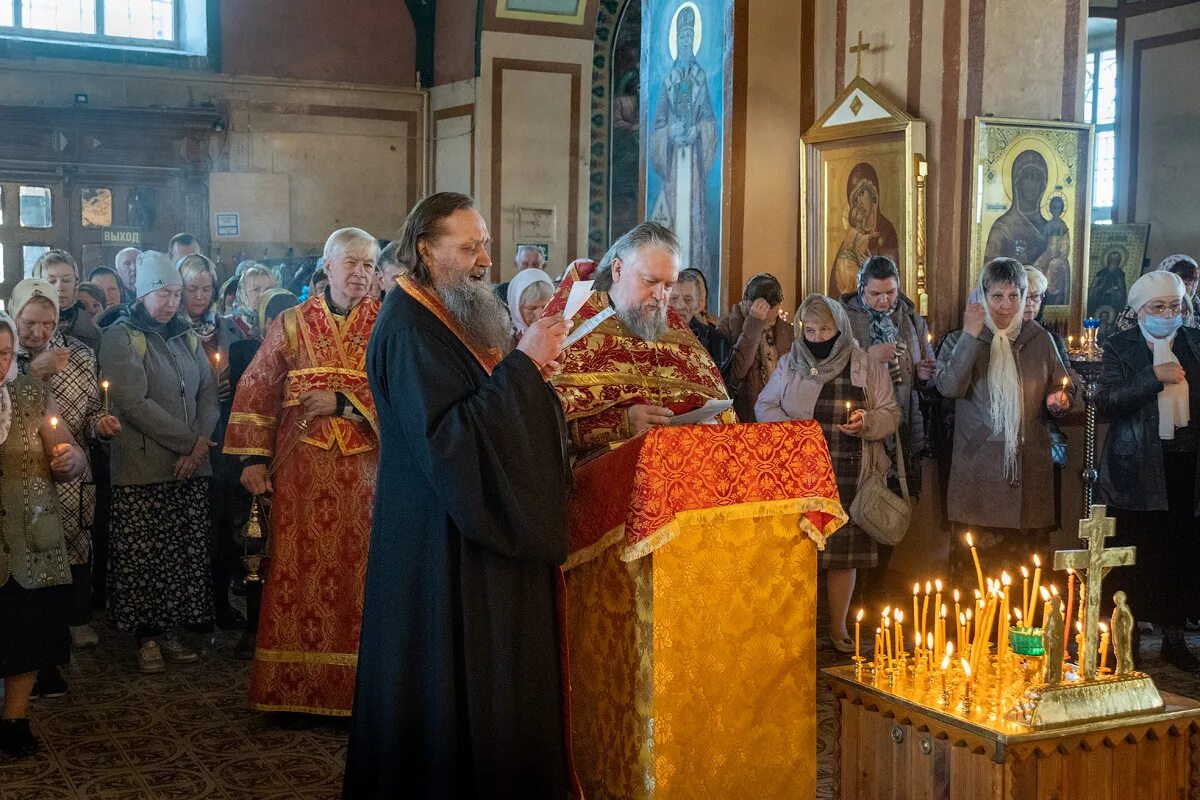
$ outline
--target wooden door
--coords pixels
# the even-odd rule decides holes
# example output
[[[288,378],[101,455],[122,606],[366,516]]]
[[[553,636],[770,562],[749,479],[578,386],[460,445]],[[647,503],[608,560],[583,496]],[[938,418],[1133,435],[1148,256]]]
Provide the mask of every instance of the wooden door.
[[[70,230],[67,195],[62,176],[53,172],[0,173],[0,262],[2,266],[0,296],[7,297],[16,283],[32,274],[34,263],[42,253],[51,248],[68,248],[70,244]]]

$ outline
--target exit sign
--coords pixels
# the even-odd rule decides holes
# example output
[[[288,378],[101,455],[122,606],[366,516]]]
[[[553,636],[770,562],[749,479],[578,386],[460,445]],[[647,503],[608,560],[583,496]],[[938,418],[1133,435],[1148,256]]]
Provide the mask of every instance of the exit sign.
[[[140,246],[141,242],[140,233],[140,229],[136,228],[109,227],[101,229],[101,244],[108,246]]]

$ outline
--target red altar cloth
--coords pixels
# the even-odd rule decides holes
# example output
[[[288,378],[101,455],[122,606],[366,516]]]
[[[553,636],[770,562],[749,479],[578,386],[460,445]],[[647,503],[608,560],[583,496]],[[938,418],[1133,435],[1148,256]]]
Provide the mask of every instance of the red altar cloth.
[[[623,536],[625,545],[621,558],[628,562],[646,555],[676,537],[682,525],[771,514],[800,513],[799,529],[819,543],[843,525],[847,518],[840,502],[825,439],[818,424],[810,420],[780,423],[659,427],[575,468],[570,503],[570,553],[566,569],[590,560]]]

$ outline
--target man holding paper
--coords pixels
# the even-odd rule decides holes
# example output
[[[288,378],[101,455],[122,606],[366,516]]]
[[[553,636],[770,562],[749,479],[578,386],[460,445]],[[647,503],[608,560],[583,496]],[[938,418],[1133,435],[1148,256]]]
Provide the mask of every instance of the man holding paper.
[[[679,244],[672,231],[658,224],[644,221],[616,241],[597,267],[585,262],[571,270],[545,312],[550,315],[562,314],[573,321],[574,329],[559,360],[563,371],[552,380],[564,409],[575,454],[582,457],[634,437],[657,425],[672,424],[679,414],[688,423],[715,421],[724,423],[737,421],[715,362],[683,321],[669,307],[669,296],[680,269]],[[574,303],[581,301],[580,284],[589,278],[594,282],[577,315],[568,315]]]

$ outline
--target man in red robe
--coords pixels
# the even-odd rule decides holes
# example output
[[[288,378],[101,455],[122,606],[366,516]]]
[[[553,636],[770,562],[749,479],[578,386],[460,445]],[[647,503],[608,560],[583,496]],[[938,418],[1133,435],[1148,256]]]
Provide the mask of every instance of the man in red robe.
[[[574,281],[592,279],[594,292],[573,320],[576,329],[596,326],[566,349],[561,357],[562,371],[553,381],[568,422],[572,445],[577,456],[587,457],[649,430],[652,426],[669,424],[674,415],[695,410],[710,400],[729,399],[717,365],[684,321],[668,305],[670,293],[679,273],[679,245],[671,230],[652,222],[643,222],[618,239],[596,268],[589,262],[577,262],[544,313],[561,314]],[[737,422],[731,408],[716,416],[717,423]]]
[[[257,709],[348,716],[352,707],[378,452],[378,421],[365,370],[366,348],[381,304],[369,293],[379,251],[377,240],[358,228],[343,228],[330,236],[324,250],[329,284],[324,293],[284,312],[273,324],[238,385],[225,439],[225,453],[243,457],[242,484],[255,495],[272,494],[267,569],[250,690],[251,702]]]
[[[487,225],[468,196],[440,192],[424,199],[411,211],[400,236],[399,260],[410,267],[388,294],[369,348],[367,369],[381,419],[380,481],[371,546],[357,691],[343,790],[345,798],[566,798],[570,785],[560,662],[559,569],[567,554],[566,492],[568,483],[561,415],[546,378],[553,371],[569,325],[560,318],[542,318],[529,327],[514,350],[509,315],[488,280]]]

